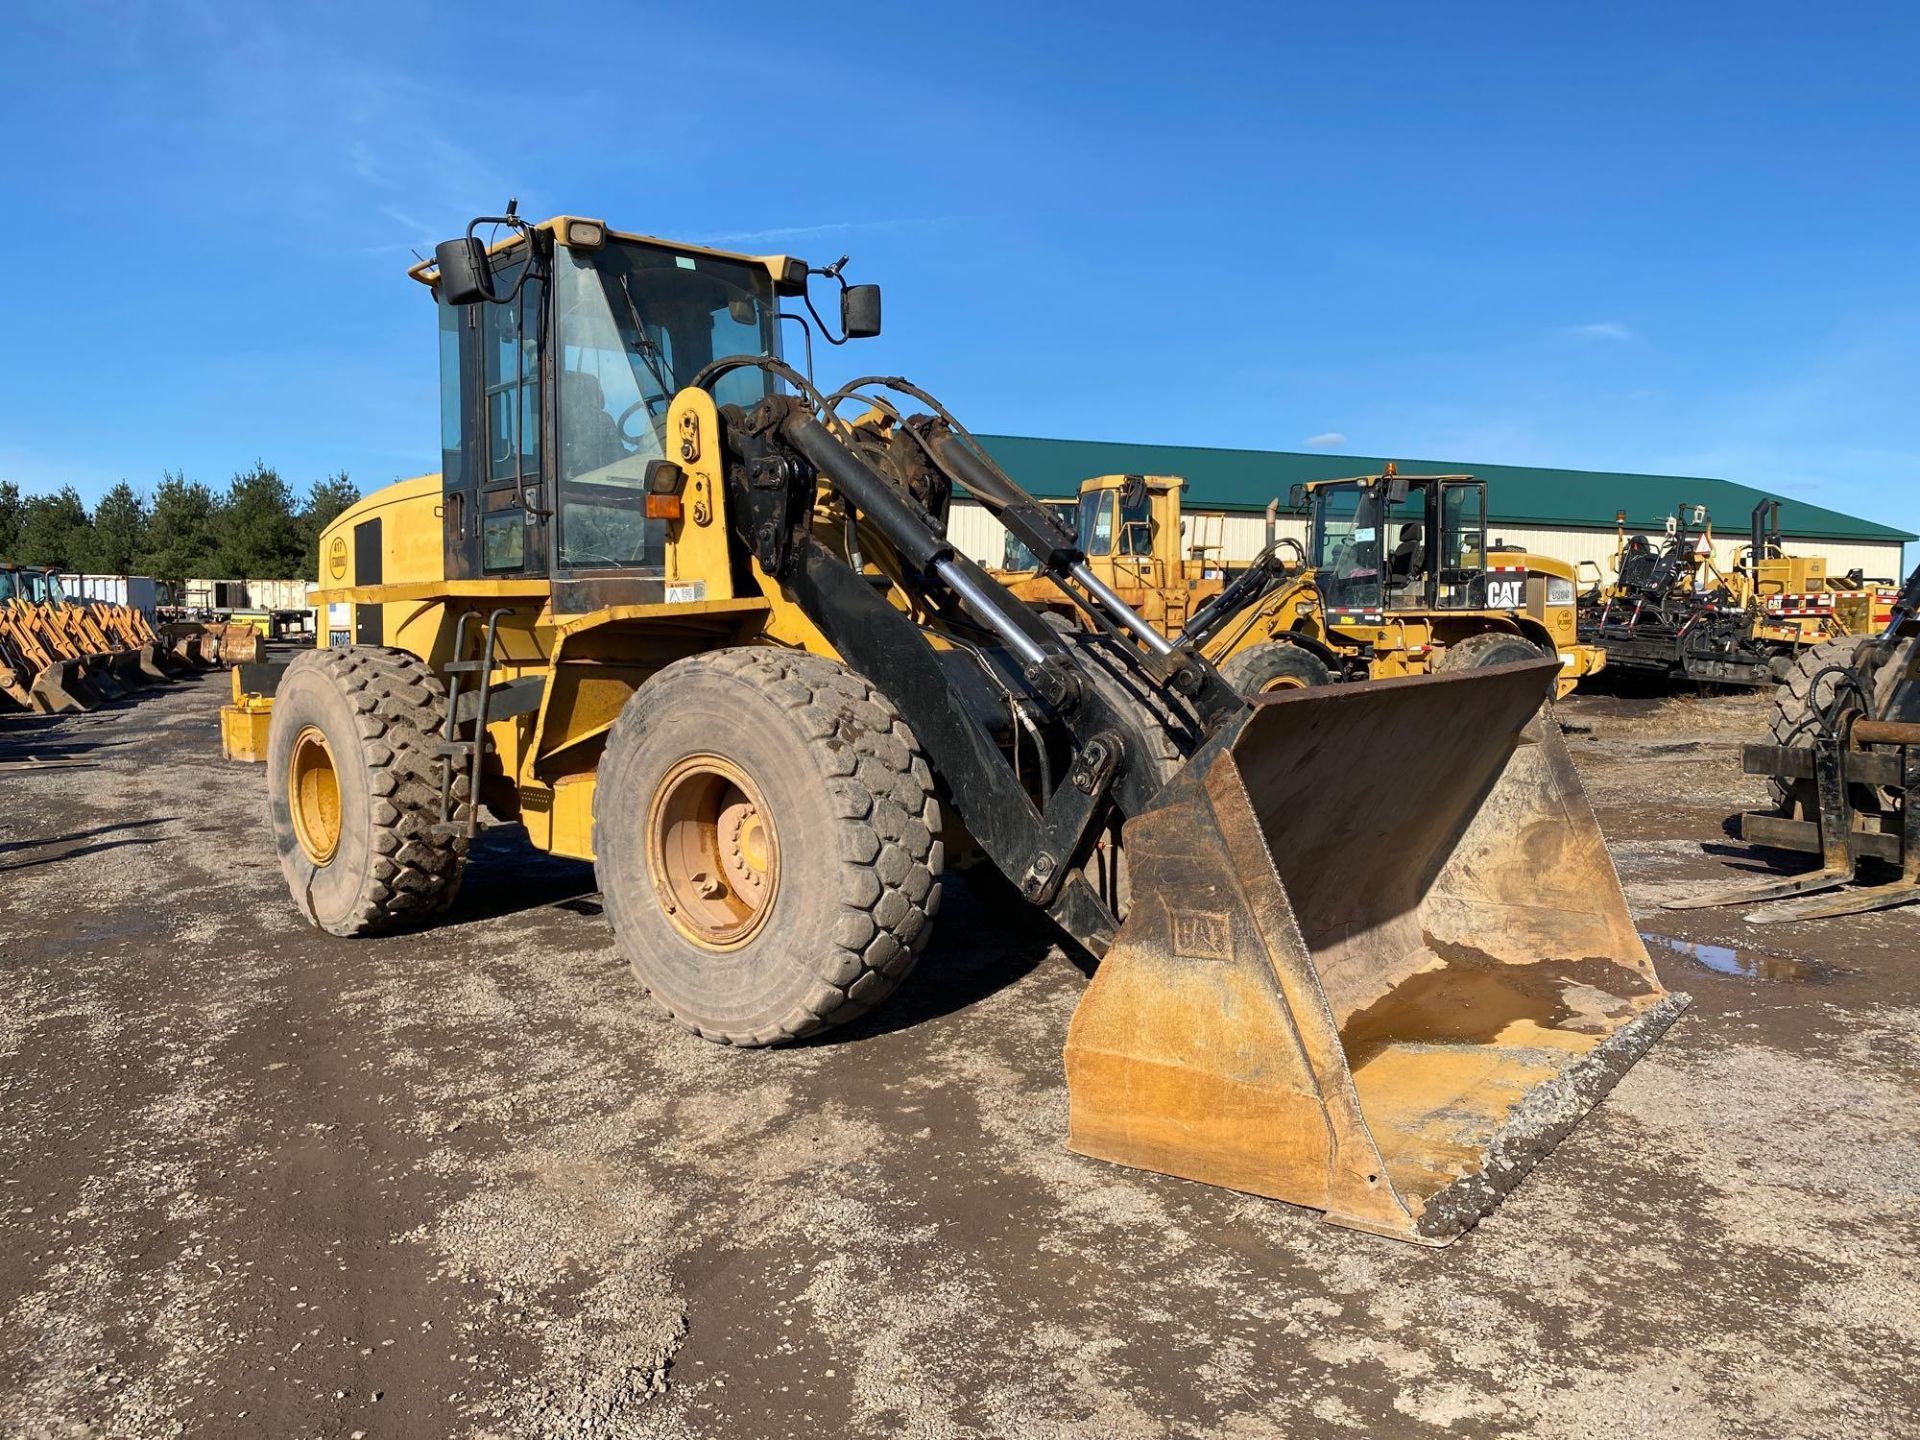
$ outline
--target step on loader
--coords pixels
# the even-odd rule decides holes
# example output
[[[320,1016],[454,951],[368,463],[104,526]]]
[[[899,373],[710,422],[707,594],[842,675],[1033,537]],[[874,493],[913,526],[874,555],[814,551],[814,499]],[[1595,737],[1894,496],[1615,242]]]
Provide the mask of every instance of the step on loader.
[[[1664,1030],[1685,1002],[1657,979],[1561,741],[1539,718],[1558,660],[1245,700],[1201,654],[1150,625],[1091,570],[1071,531],[998,467],[944,405],[899,377],[864,377],[828,395],[778,355],[782,301],[802,301],[834,342],[879,333],[879,291],[791,257],[735,254],[623,233],[581,216],[527,224],[508,206],[413,270],[438,302],[448,431],[442,471],[367,495],[321,536],[320,646],[256,683],[267,702],[268,811],[293,903],[317,926],[349,936],[427,922],[451,903],[480,807],[521,822],[535,847],[594,861],[617,946],[654,1000],[685,1028],[727,1045],[762,1046],[811,1037],[879,1005],[913,967],[932,931],[949,854],[977,853],[1099,966],[1066,1031],[1071,1147],[1090,1156],[1311,1206],[1335,1222],[1424,1244],[1447,1244],[1488,1210]],[[1086,620],[1079,630],[1051,624],[945,539],[946,503],[957,485],[998,515]],[[819,320],[808,287],[839,285],[839,333]]]

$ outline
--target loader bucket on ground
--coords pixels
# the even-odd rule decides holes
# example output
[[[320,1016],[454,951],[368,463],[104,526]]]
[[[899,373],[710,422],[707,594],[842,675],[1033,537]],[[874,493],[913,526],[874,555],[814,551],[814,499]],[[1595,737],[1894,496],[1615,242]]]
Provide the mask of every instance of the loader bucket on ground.
[[[1632,920],[1603,839],[1555,725],[1538,717],[1559,668],[1549,661],[1273,695],[1201,751],[1124,833],[1133,905],[1072,1019],[1066,1051],[1073,1149],[1093,1156],[1318,1208],[1335,1223],[1422,1243],[1444,1245],[1473,1225],[1591,1108],[1688,1003],[1661,986]]]
[[[60,659],[47,666],[36,675],[29,691],[29,698],[32,708],[43,713],[92,710],[102,703],[104,697],[83,678],[81,662],[76,659]]]
[[[139,652],[129,649],[122,649],[106,653],[104,658],[113,678],[130,693],[133,689],[150,682],[149,678],[141,668]]]
[[[155,643],[143,642],[132,652],[139,675],[147,683],[172,683],[175,674],[167,668],[165,654]]]
[[[103,653],[90,653],[82,660],[82,672],[88,685],[106,700],[113,701],[125,698],[131,686],[115,677],[113,657]]]

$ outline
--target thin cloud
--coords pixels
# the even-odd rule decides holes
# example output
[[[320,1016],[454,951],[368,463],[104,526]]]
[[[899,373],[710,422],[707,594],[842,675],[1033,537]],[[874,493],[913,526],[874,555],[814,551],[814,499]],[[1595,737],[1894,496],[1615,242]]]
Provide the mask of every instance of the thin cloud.
[[[1348,443],[1348,437],[1341,432],[1329,431],[1310,436],[1303,442],[1308,448],[1323,449],[1332,449],[1344,446]]]
[[[918,218],[902,217],[872,221],[840,222],[756,230],[709,233],[704,238],[707,243],[719,245],[753,245],[794,240],[809,240],[852,233],[941,227],[951,222],[945,217]]]
[[[1633,339],[1633,332],[1623,323],[1612,321],[1579,324],[1567,327],[1563,333],[1574,340],[1625,342]]]

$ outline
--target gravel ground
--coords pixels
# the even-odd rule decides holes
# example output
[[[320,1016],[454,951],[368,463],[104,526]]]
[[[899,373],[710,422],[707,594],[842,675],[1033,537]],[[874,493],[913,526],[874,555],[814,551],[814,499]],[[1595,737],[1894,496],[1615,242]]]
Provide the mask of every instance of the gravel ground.
[[[425,934],[350,943],[306,929],[289,906],[264,828],[262,771],[220,761],[215,714],[226,682],[209,675],[86,717],[0,716],[0,758],[72,759],[72,767],[0,770],[0,1427],[7,1436],[1093,1436],[1423,1435],[1864,1437],[1916,1432],[1920,1338],[1920,910],[1759,930],[1729,912],[1661,912],[1657,903],[1737,864],[1724,821],[1758,793],[1737,775],[1736,745],[1759,728],[1756,698],[1575,699],[1561,708],[1572,745],[1667,983],[1696,997],[1680,1024],[1493,1217],[1451,1249],[1433,1252],[1326,1226],[1311,1213],[1069,1155],[1060,1047],[1083,977],[1040,930],[952,888],[932,949],[895,1001],[825,1044],[739,1054],[693,1040],[647,1006],[614,954],[587,867],[535,856],[510,828],[485,835],[448,923]]]

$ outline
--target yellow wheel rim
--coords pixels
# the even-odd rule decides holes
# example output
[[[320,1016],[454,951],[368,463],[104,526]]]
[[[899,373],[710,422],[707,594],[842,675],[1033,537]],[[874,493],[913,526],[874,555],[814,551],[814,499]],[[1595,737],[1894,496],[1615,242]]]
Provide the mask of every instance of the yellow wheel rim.
[[[337,850],[341,832],[341,809],[338,776],[332,751],[323,733],[315,726],[305,727],[296,738],[289,759],[288,796],[296,838],[306,858],[316,866],[328,865]]]
[[[779,885],[779,844],[769,809],[752,780],[737,765],[719,756],[704,754],[681,759],[662,779],[649,806],[647,824],[649,865],[659,903],[667,917],[684,936],[707,949],[730,950],[744,946],[760,932],[770,914]]]
[[[1280,675],[1272,678],[1262,685],[1256,693],[1264,694],[1307,687],[1307,682],[1302,678],[1291,675]]]

